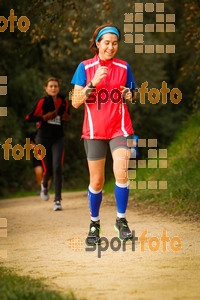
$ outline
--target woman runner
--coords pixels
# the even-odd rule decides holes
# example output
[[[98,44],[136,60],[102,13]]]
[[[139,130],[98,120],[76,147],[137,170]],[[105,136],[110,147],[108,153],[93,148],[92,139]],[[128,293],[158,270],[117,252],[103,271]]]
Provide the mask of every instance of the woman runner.
[[[115,225],[115,229],[119,232],[119,238],[124,241],[132,239],[132,234],[128,226],[125,214],[127,206],[129,193],[129,182],[127,176],[128,161],[130,157],[129,145],[127,145],[128,139],[132,140],[133,134],[132,124],[125,101],[125,99],[131,101],[135,93],[136,85],[129,65],[127,62],[114,58],[118,48],[118,44],[120,40],[120,31],[115,25],[103,25],[96,29],[91,40],[90,48],[96,56],[92,58],[81,62],[78,66],[71,82],[74,86],[72,101],[72,105],[77,109],[83,102],[85,106],[85,112],[82,136],[87,157],[90,176],[90,182],[88,190],[88,198],[91,217],[90,229],[86,241],[88,245],[100,244],[100,228],[99,211],[102,198],[102,188],[104,184],[104,175],[107,145],[109,144],[113,160],[113,169],[116,182],[115,187],[115,194],[117,206],[117,217]]]
[[[54,78],[49,78],[45,84],[45,90],[47,94],[46,96],[37,101],[32,110],[27,116],[26,119],[29,122],[38,122],[38,133],[37,142],[45,147],[46,151],[46,155],[42,161],[44,170],[43,176],[43,180],[41,184],[41,191],[40,195],[43,200],[49,200],[48,183],[49,179],[53,176],[54,177],[55,191],[54,210],[62,210],[61,201],[62,175],[62,165],[64,157],[64,129],[63,131],[64,120],[66,123],[69,119],[69,110],[68,101],[62,96],[58,94],[60,89],[60,84],[58,79]]]

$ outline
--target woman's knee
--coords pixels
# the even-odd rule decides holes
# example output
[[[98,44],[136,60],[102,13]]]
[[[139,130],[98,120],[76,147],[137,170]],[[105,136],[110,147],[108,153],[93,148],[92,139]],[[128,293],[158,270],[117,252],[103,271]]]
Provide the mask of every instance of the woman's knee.
[[[116,181],[120,183],[126,183],[128,179],[128,161],[126,158],[124,159],[115,160],[113,167],[113,171]]]
[[[119,171],[114,172],[115,179],[118,183],[122,183],[122,184],[127,182],[128,180],[127,171],[121,170],[122,171],[117,170]]]
[[[93,177],[91,177],[90,180],[90,184],[92,188],[96,191],[97,191],[101,190],[104,184],[104,178],[97,176]]]

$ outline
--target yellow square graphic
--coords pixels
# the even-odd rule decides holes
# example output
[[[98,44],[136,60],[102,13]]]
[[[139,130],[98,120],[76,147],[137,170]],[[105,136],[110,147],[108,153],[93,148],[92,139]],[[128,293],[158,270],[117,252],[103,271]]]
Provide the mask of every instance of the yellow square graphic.
[[[138,168],[146,168],[146,160],[138,160]]]
[[[164,53],[164,45],[156,45],[156,53]]]
[[[159,158],[167,158],[167,149],[159,149]]]
[[[124,32],[133,32],[133,24],[124,24]]]
[[[0,86],[0,95],[7,95],[7,86]]]
[[[143,3],[135,3],[135,12],[143,12]]]
[[[131,159],[129,160],[129,164],[128,168],[131,169],[131,168],[134,169],[136,168],[136,160],[135,159]]]
[[[129,189],[136,189],[136,181],[131,180],[129,181],[130,185],[129,183]]]
[[[164,32],[164,24],[156,24],[156,32]]]
[[[154,24],[146,24],[145,27],[145,32],[154,32]]]
[[[131,149],[131,158],[136,158],[137,154],[136,156],[136,150],[135,149]]]
[[[7,237],[7,228],[0,228],[0,238],[5,237]]]
[[[7,227],[7,219],[5,218],[0,218],[0,227]]]
[[[164,3],[156,3],[156,12],[164,12]]]
[[[167,160],[160,160],[159,163],[159,168],[167,168]]]
[[[145,45],[145,53],[154,53],[154,45]]]
[[[157,160],[148,160],[148,168],[157,168]]]
[[[143,13],[136,13],[135,16],[135,22],[143,22]]]
[[[146,189],[146,181],[138,181],[138,189]]]
[[[157,158],[157,150],[155,149],[149,149],[148,152],[148,158]]]
[[[6,86],[7,82],[7,76],[0,76],[0,84],[5,84]]]
[[[157,147],[157,139],[148,139],[148,147]]]
[[[138,139],[138,147],[146,147],[146,139]]]
[[[137,140],[135,139],[132,140],[133,142],[132,146],[135,147],[137,146]]]
[[[7,116],[7,107],[0,107],[0,116]]]
[[[166,24],[166,32],[175,32],[175,25],[173,24]]]
[[[153,12],[154,10],[154,3],[146,3],[145,6],[145,11],[148,12]]]
[[[157,189],[157,181],[148,181],[148,189]]]
[[[143,32],[143,24],[135,24],[135,32]]]
[[[128,178],[131,179],[135,179],[136,177],[136,170],[128,170]]]
[[[166,14],[166,22],[175,22],[175,14]]]
[[[143,45],[135,45],[135,53],[143,53]]]
[[[133,22],[133,13],[126,13],[124,14],[125,16],[124,22]]]
[[[164,24],[164,14],[156,14],[156,22],[163,22]]]
[[[135,43],[142,43],[145,41],[143,39],[144,35],[142,34],[135,34]]]
[[[159,181],[159,189],[167,189],[167,181]]]
[[[175,53],[175,45],[166,45],[166,53]]]
[[[127,139],[127,145],[130,149],[133,145],[134,147],[133,143],[133,139]]]
[[[125,34],[125,43],[133,43],[133,35],[131,34]]]

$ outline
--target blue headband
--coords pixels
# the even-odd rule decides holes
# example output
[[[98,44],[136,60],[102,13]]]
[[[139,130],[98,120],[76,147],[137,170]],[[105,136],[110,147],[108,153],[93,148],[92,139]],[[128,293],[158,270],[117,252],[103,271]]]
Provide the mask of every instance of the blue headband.
[[[97,42],[101,36],[107,33],[113,33],[117,35],[117,36],[119,40],[119,32],[117,28],[115,27],[105,27],[103,28],[99,31],[95,40],[95,42]]]

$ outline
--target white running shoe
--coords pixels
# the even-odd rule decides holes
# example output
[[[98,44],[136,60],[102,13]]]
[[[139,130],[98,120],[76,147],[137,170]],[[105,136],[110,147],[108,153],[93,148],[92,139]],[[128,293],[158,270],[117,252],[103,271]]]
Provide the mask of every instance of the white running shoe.
[[[49,196],[48,187],[45,188],[43,185],[43,181],[41,184],[41,190],[40,195],[42,199],[46,201],[49,200]]]
[[[62,210],[62,208],[60,200],[56,200],[55,202],[54,200],[54,211]]]

